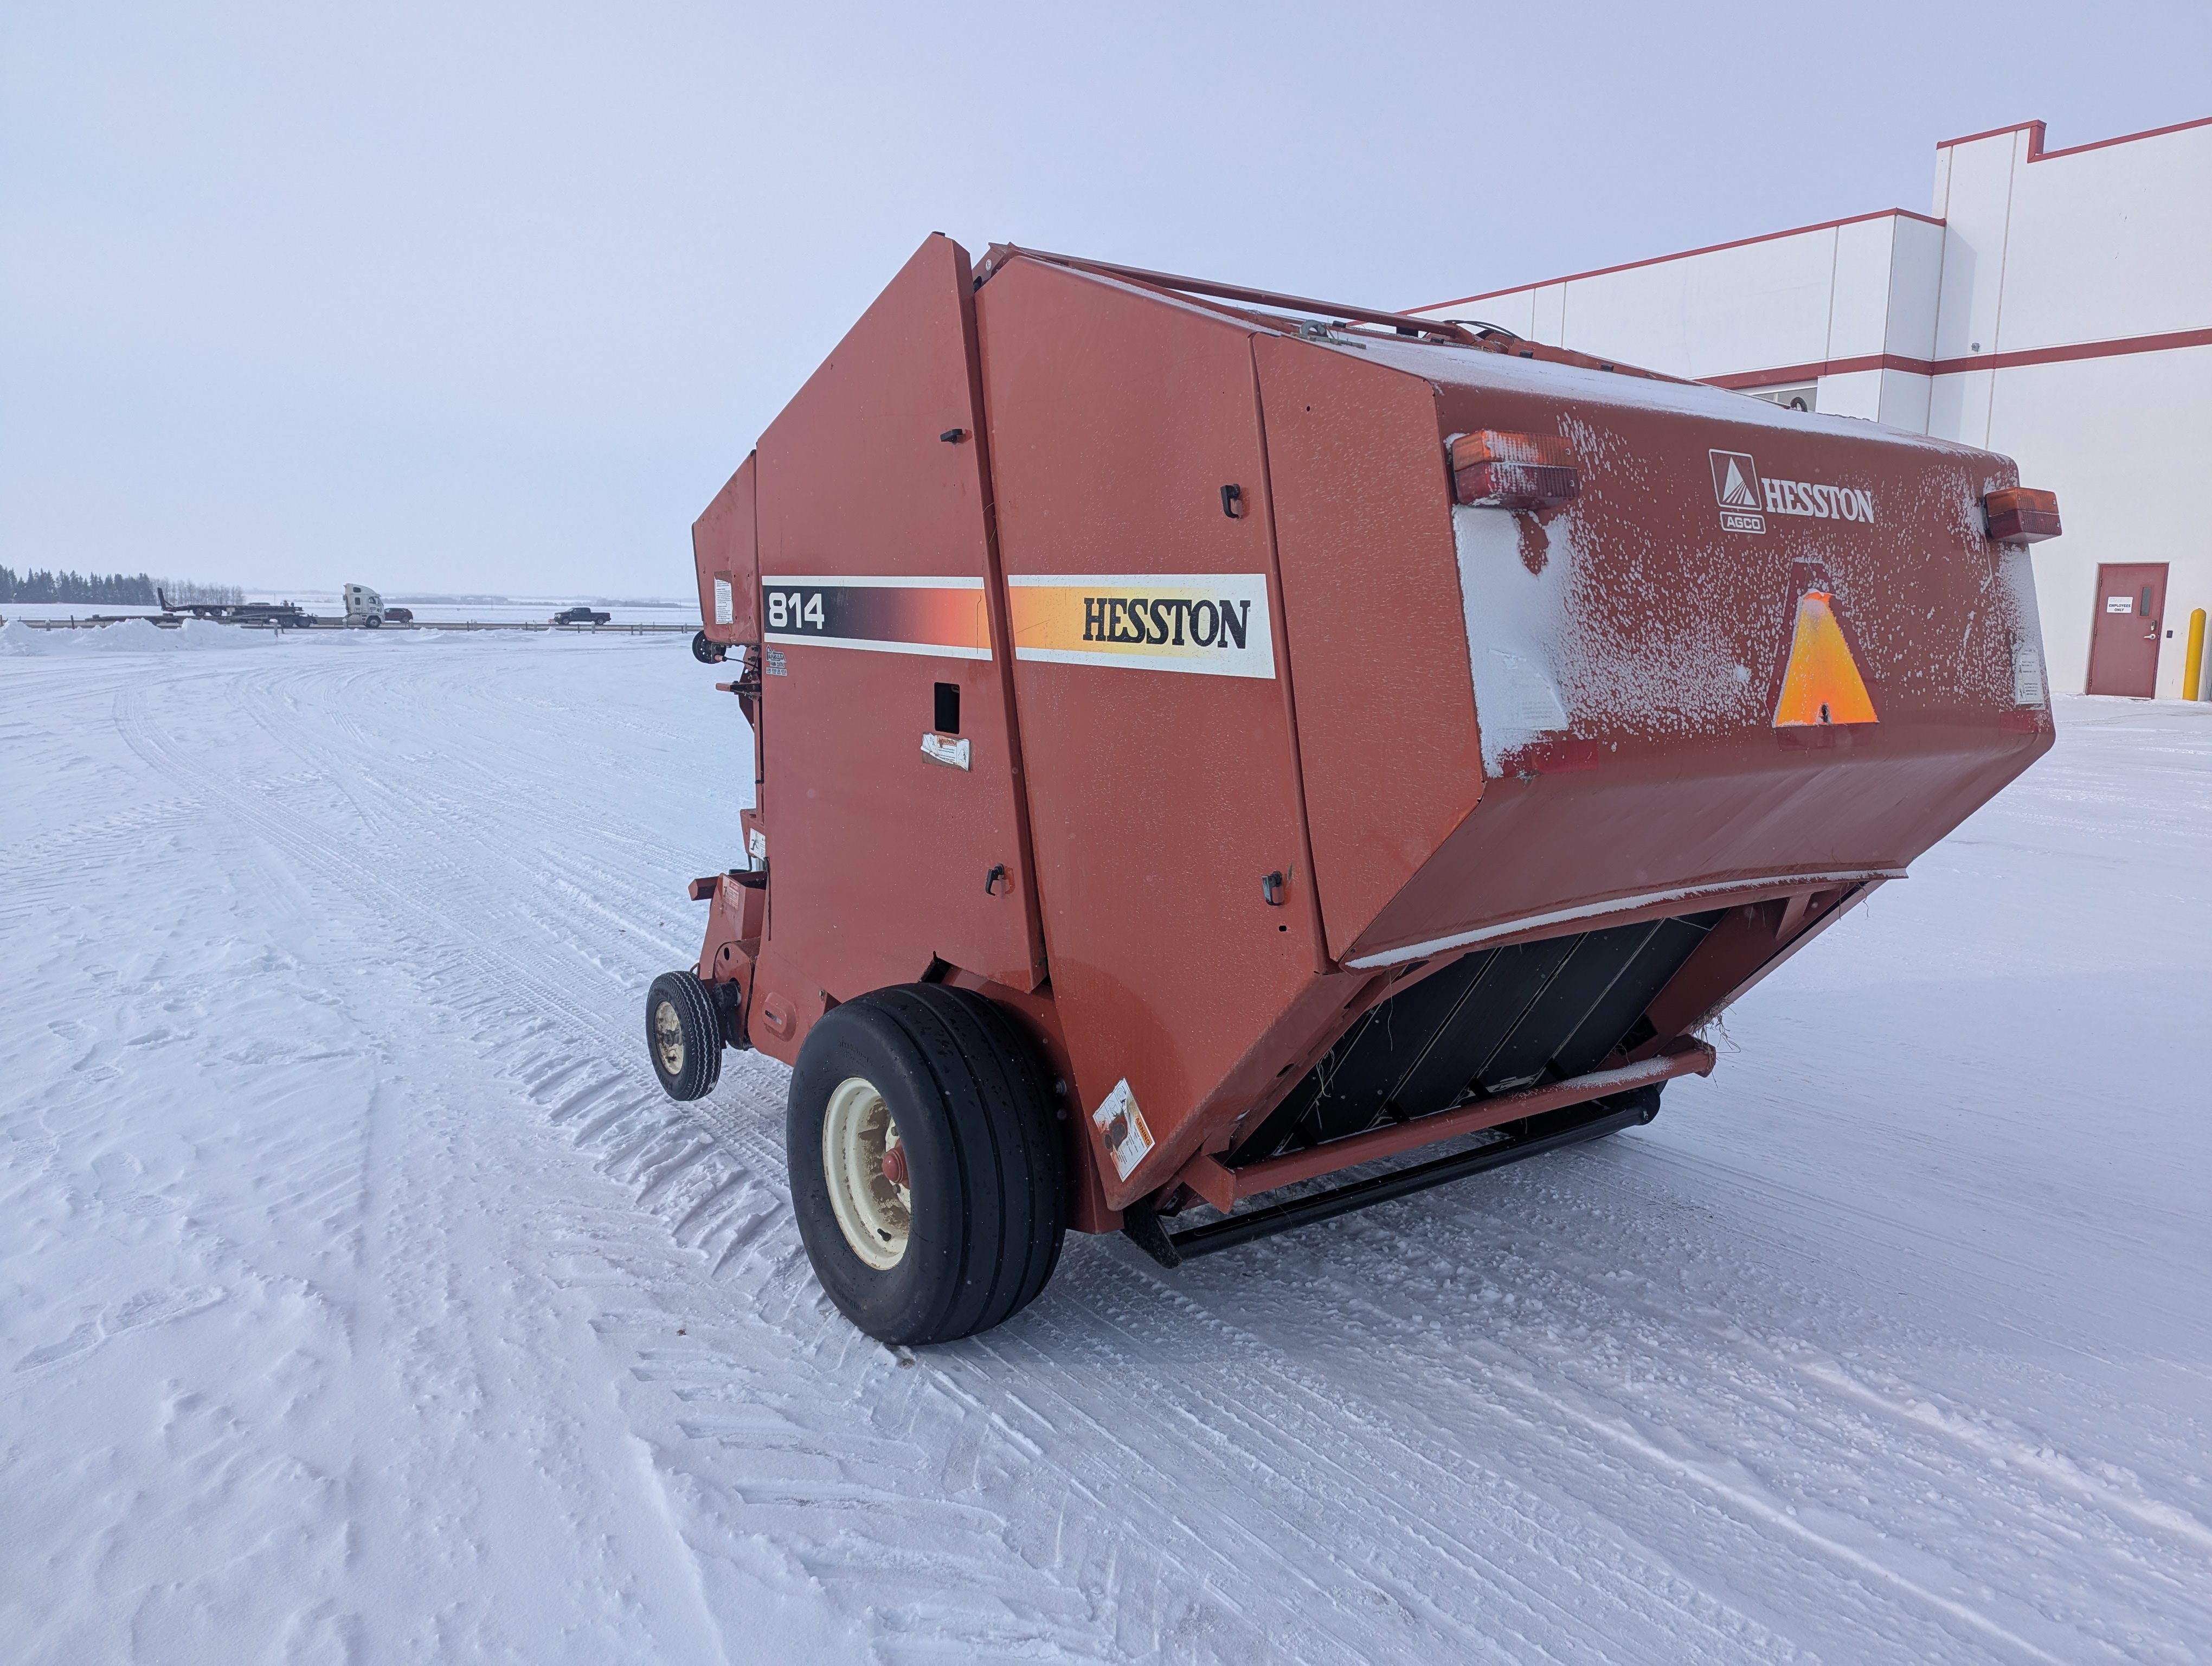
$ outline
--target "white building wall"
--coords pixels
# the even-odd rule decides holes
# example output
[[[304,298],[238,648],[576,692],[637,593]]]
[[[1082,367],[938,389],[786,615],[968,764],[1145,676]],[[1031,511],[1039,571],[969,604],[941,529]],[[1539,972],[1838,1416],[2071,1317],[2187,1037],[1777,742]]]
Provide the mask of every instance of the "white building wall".
[[[1889,275],[1885,348],[1889,353],[1917,361],[1932,361],[1936,356],[1939,310],[1940,286],[1945,249],[1946,227],[1925,219],[1901,215],[1894,216],[1895,251]]]
[[[2189,502],[2212,442],[2212,121],[2066,151],[2044,153],[2039,123],[1938,146],[1932,220],[1896,210],[1422,309],[1434,316],[1477,317],[1538,341],[1739,388],[1817,384],[1817,409],[1986,446],[2017,459],[2024,483],[2058,492],[2066,535],[2033,550],[2052,684],[2077,692],[2085,683],[2100,562],[2166,562],[2170,573],[2157,692],[2179,696],[2189,611],[2212,607],[2212,538],[2196,527]],[[2142,337],[2175,335],[2202,337],[2124,351]]]
[[[2085,684],[2100,562],[2166,562],[2170,565],[2165,626],[2173,635],[2160,646],[2159,696],[2179,698],[2189,610],[2212,607],[2212,537],[2191,508],[2212,441],[2212,344],[2172,351],[2087,359],[2001,371],[1988,444],[2021,460],[2026,478],[2033,458],[2032,481],[2058,494],[2065,536],[2033,547],[2048,665],[2054,687],[2079,691]]]
[[[2183,496],[2158,484],[2190,478],[2212,449],[2212,346],[2168,346],[2143,353],[2112,350],[2147,338],[2212,329],[2212,123],[2089,148],[2044,155],[2039,125],[1956,143],[1938,150],[1936,206],[1946,222],[1945,273],[1936,357],[1965,365],[1936,379],[1929,427],[2015,457],[2027,480],[2058,491],[2067,535],[2036,548],[2034,557],[2048,656],[2056,685],[2079,690],[2086,678],[2100,562],[2165,562],[2169,570],[2157,693],[2181,696],[2189,611],[2212,605],[2212,544],[2191,526]],[[2010,361],[2070,350],[2094,351],[2098,356],[2022,364]],[[1974,360],[1996,357],[1996,368],[1972,368]]]
[[[2027,135],[2018,135],[1996,351],[2186,331],[2212,325],[2208,264],[2212,261],[2212,123],[2148,138],[2027,161]]]
[[[1833,250],[1832,275],[1826,298],[1828,319],[1818,358],[1830,361],[1881,355],[1887,350],[1889,310],[1900,216],[1841,223],[1828,234]]]
[[[1565,283],[1565,330],[1559,344],[1582,348],[1590,342],[1629,339],[1665,354],[1664,364],[1693,367],[1685,373],[1703,379],[1758,367],[1811,363],[1824,359],[1834,288],[1837,240],[1833,228],[1718,251],[1693,261],[1660,262]]]

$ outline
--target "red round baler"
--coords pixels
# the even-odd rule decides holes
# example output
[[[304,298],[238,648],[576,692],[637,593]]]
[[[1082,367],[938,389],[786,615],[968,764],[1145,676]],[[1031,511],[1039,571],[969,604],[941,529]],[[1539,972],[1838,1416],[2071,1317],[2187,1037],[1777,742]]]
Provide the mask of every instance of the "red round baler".
[[[785,409],[693,527],[706,659],[729,658],[755,742],[757,807],[741,812],[744,863],[692,885],[709,918],[697,966],[657,980],[647,1004],[653,1066],[678,1098],[711,1090],[725,1046],[753,1047],[793,1066],[787,1128],[794,1212],[823,1286],[857,1325],[892,1343],[947,1341],[1002,1321],[1043,1287],[1066,1231],[1122,1231],[1165,1264],[1650,1120],[1666,1080],[1713,1067],[1701,1027],[2027,768],[2054,738],[2026,544],[2057,532],[2057,507],[2001,456],[1867,423],[1808,414],[1458,322],[1443,323],[996,246],[982,262],[931,237]]]

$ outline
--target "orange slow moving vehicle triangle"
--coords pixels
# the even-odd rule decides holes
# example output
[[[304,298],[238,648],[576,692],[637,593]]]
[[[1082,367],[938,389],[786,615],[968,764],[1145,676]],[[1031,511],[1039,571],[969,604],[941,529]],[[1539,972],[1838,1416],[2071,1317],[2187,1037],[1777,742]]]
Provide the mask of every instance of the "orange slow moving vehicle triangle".
[[[1869,694],[1835,612],[1832,595],[1821,590],[1807,591],[1798,603],[1789,658],[1771,726],[1784,727],[1875,722],[1879,721]]]

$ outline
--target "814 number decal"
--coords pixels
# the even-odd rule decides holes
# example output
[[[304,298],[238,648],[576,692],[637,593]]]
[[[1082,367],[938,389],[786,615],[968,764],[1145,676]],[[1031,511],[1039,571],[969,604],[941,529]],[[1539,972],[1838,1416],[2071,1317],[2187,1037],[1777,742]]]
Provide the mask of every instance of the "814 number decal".
[[[823,593],[770,589],[766,592],[769,629],[778,630],[826,629]]]

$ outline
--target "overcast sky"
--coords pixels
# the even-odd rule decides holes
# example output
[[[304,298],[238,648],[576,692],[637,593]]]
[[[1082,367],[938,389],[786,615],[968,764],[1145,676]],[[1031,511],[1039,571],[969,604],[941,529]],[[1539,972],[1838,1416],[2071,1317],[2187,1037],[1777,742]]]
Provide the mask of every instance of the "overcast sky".
[[[2054,148],[2212,114],[2212,6],[2110,4],[1103,6],[565,5],[0,3],[0,564],[131,569],[281,588],[683,595],[690,588],[688,526],[769,421],[925,234],[1018,242],[1370,304],[1404,307],[1888,206],[1927,210],[1937,140],[2042,117]]]

